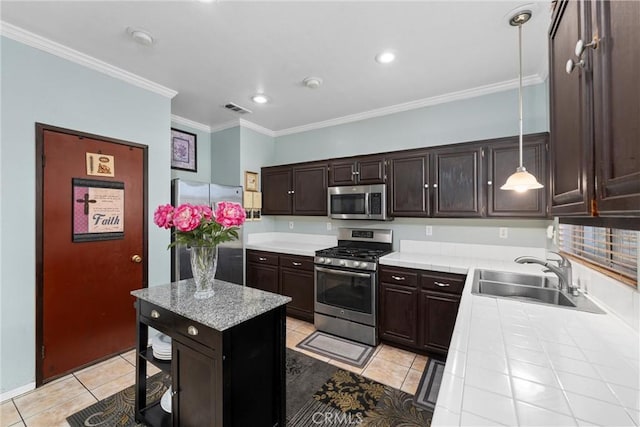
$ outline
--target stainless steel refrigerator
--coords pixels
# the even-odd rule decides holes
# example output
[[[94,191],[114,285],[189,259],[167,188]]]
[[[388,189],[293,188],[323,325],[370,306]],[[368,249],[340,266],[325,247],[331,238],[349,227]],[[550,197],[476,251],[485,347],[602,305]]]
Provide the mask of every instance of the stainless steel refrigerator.
[[[206,204],[215,209],[217,203],[221,201],[228,201],[242,204],[243,187],[228,186],[201,182],[188,181],[177,178],[172,180],[172,205],[177,206],[183,203],[200,204]],[[243,253],[242,228],[239,232],[239,239],[234,241],[220,244],[218,248],[218,260],[216,278],[222,280],[238,284],[243,284]],[[187,248],[183,245],[179,245],[171,249],[171,280],[176,281],[193,277],[190,264],[190,256]]]

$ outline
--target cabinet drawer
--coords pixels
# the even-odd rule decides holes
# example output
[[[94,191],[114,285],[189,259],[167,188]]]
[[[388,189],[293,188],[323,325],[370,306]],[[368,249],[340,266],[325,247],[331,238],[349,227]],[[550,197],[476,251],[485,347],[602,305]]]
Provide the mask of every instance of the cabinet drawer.
[[[156,305],[143,301],[139,301],[140,305],[140,315],[145,318],[146,318],[148,325],[157,329],[168,329],[172,328],[174,321],[174,314]]]
[[[199,343],[209,348],[214,349],[217,347],[216,343],[219,333],[212,329],[194,321],[180,316],[175,316],[174,331],[182,336]]]
[[[284,255],[280,255],[280,266],[290,268],[304,270],[309,271],[313,271],[314,261],[313,263],[313,258],[309,257],[300,256]]]
[[[466,280],[466,276],[446,273],[430,273],[428,274],[421,274],[421,285],[423,289],[457,294],[461,294]]]
[[[272,265],[278,265],[278,254],[267,252],[251,251],[247,251],[247,261],[256,263]]]
[[[418,280],[418,276],[416,272],[410,270],[402,269],[396,269],[384,267],[380,271],[380,282],[399,284],[407,286],[417,286]]]

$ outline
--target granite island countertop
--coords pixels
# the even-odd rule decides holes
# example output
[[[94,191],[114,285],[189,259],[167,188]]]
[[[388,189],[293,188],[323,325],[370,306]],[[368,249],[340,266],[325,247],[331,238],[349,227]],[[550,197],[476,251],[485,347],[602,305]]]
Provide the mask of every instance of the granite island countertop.
[[[194,299],[195,284],[192,278],[178,282],[131,291],[131,294],[138,298],[219,331],[223,331],[286,304],[293,299],[289,297],[219,280],[214,281],[214,295],[206,299]]]
[[[609,311],[605,314],[594,314],[564,308],[471,294],[474,271],[481,268],[541,275],[541,266],[514,264],[513,256],[523,254],[519,248],[509,248],[504,259],[483,259],[493,247],[462,256],[397,251],[380,259],[382,265],[468,274],[463,292],[432,422],[433,426],[502,425],[516,426],[640,425],[640,342],[638,333]],[[602,308],[607,308],[598,300],[591,297]]]

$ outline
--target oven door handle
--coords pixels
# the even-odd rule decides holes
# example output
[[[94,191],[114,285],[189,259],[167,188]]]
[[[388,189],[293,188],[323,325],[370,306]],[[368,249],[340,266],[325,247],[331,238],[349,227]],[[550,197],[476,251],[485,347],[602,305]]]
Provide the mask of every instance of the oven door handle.
[[[369,278],[371,277],[371,275],[367,273],[347,272],[339,270],[329,269],[321,267],[315,267],[315,271],[346,276],[356,277]]]

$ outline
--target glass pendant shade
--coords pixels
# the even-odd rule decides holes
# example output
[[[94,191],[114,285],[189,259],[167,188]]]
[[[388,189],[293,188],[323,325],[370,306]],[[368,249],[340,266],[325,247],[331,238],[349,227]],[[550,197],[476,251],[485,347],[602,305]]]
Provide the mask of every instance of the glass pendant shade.
[[[509,176],[505,184],[500,187],[501,190],[512,190],[518,192],[524,192],[528,190],[544,188],[544,186],[538,182],[534,175],[528,173],[523,165],[523,118],[522,95],[522,25],[530,19],[531,15],[531,11],[522,11],[513,16],[510,20],[511,26],[518,26],[519,58],[519,90],[518,94],[519,118],[519,167],[516,168],[516,172]]]
[[[517,167],[516,172],[509,176],[505,184],[501,186],[501,190],[513,190],[517,192],[524,192],[531,189],[539,189],[543,187],[532,174],[528,173],[524,167]]]

